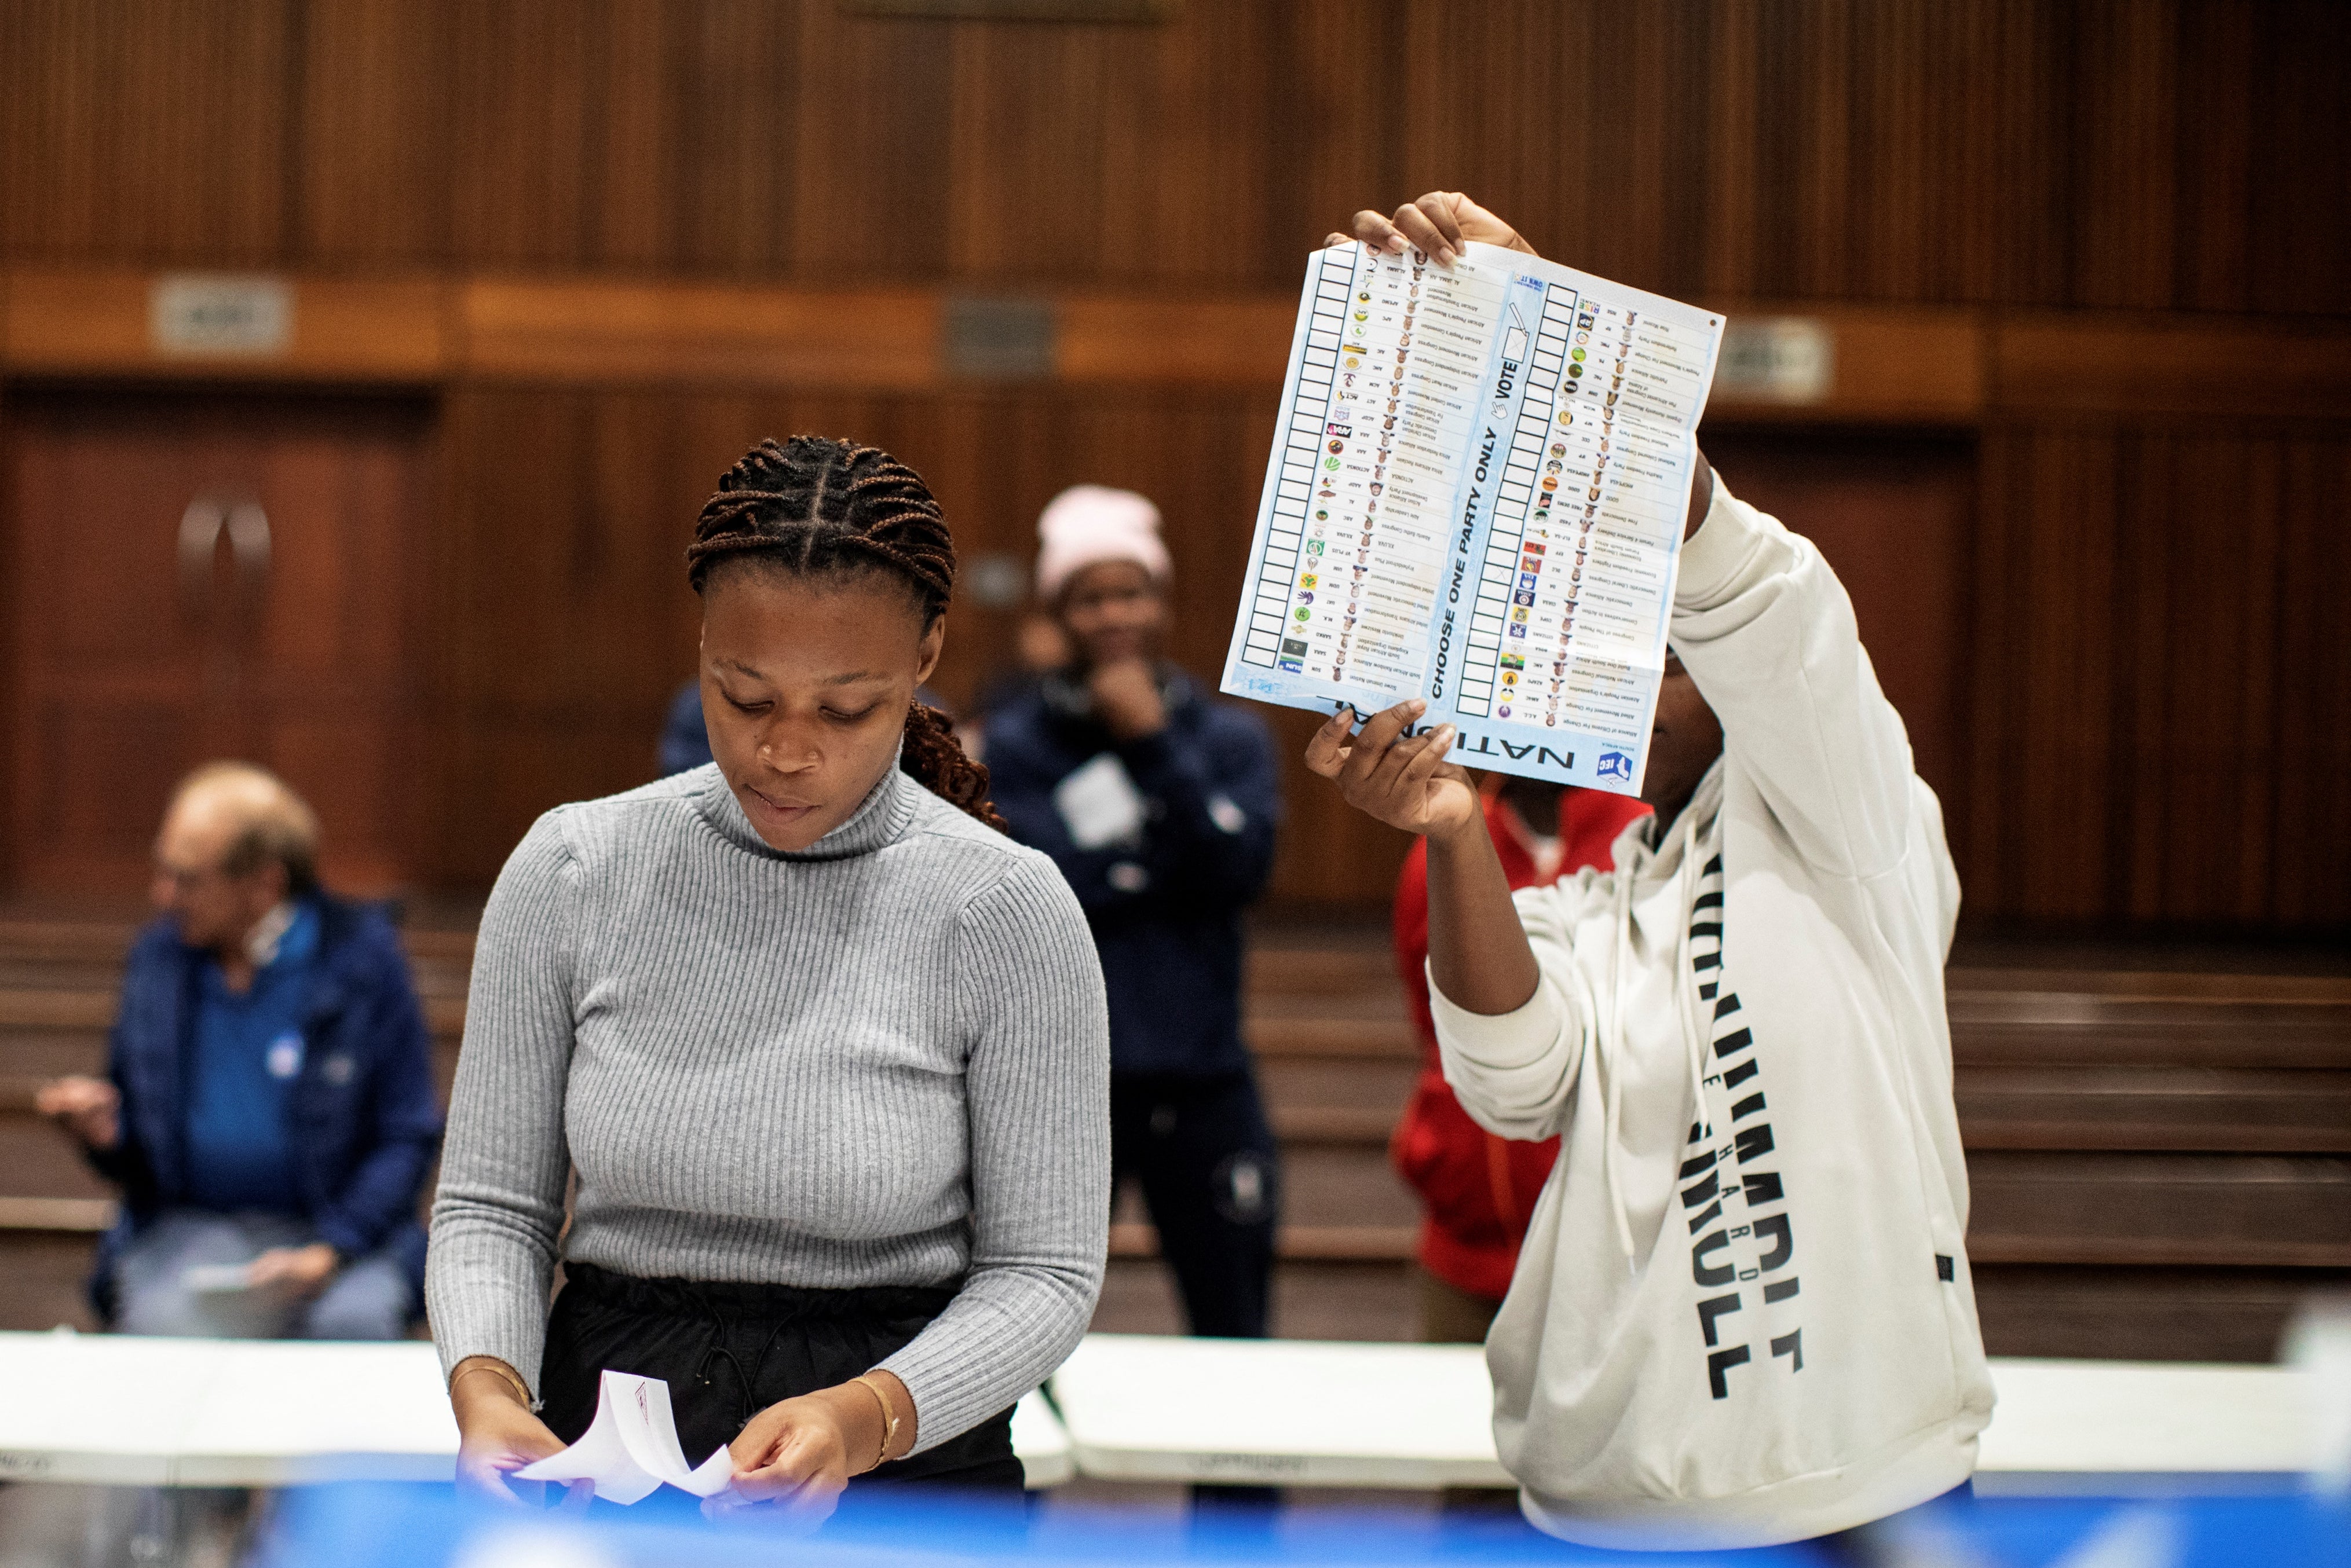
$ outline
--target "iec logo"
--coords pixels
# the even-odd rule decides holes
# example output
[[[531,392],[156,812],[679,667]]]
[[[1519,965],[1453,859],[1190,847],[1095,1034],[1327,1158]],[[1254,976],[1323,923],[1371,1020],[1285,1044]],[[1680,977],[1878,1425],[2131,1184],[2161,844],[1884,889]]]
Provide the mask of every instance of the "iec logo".
[[[1596,767],[1596,775],[1603,779],[1615,778],[1629,782],[1633,775],[1632,760],[1624,753],[1608,750],[1600,755]]]

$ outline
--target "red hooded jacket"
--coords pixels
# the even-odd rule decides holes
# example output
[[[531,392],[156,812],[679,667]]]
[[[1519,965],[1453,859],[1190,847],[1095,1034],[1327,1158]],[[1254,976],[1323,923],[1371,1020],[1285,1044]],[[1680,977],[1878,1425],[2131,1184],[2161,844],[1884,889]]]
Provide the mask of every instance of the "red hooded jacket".
[[[1432,1021],[1425,964],[1429,950],[1426,839],[1415,842],[1400,873],[1394,914],[1394,947],[1413,1025],[1422,1044],[1424,1065],[1391,1143],[1391,1162],[1424,1201],[1417,1256],[1424,1269],[1463,1291],[1493,1300],[1506,1295],[1531,1210],[1556,1158],[1558,1138],[1534,1143],[1506,1141],[1481,1129],[1462,1108],[1443,1077]],[[1611,868],[1613,842],[1625,826],[1650,809],[1635,798],[1599,791],[1563,788],[1560,808],[1561,858],[1553,877],[1568,877],[1585,866]],[[1487,824],[1513,890],[1541,880],[1525,829],[1490,784],[1483,794]]]

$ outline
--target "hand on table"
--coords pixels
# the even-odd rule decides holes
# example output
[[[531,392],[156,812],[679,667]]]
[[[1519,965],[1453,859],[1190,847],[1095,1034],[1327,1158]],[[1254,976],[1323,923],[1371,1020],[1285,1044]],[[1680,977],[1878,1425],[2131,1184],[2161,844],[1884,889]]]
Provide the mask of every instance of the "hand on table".
[[[1460,257],[1462,245],[1473,241],[1500,245],[1534,255],[1534,248],[1510,224],[1460,192],[1434,192],[1399,208],[1389,217],[1367,209],[1355,213],[1352,234],[1334,232],[1326,237],[1325,246],[1361,242],[1374,250],[1400,254],[1410,246],[1447,265]]]
[[[715,1519],[764,1503],[790,1523],[812,1529],[832,1514],[848,1480],[873,1469],[882,1459],[900,1458],[912,1448],[915,1437],[912,1397],[893,1374],[878,1371],[868,1376],[883,1386],[901,1421],[886,1454],[883,1453],[885,1427],[881,1402],[868,1386],[848,1382],[775,1404],[758,1413],[729,1447],[737,1470],[731,1490],[704,1502],[703,1512]]]
[[[1380,821],[1416,834],[1443,837],[1473,826],[1482,834],[1483,820],[1477,792],[1466,769],[1444,760],[1457,734],[1451,724],[1404,738],[1403,730],[1426,711],[1426,702],[1414,698],[1380,712],[1352,735],[1353,710],[1343,707],[1310,739],[1305,762],[1315,774],[1337,781],[1345,802]]]
[[[508,1480],[512,1472],[562,1450],[567,1446],[530,1410],[517,1391],[503,1363],[486,1357],[470,1357],[457,1367],[450,1386],[450,1398],[460,1433],[455,1478],[459,1490],[519,1507],[524,1503]],[[593,1496],[593,1482],[580,1481],[567,1489],[566,1508],[583,1508]],[[545,1483],[522,1483],[539,1492]]]
[[[86,1075],[68,1075],[42,1085],[36,1095],[35,1105],[39,1114],[51,1119],[87,1147],[95,1149],[111,1149],[120,1140],[120,1094],[111,1083]]]
[[[1161,731],[1166,723],[1165,707],[1154,672],[1147,660],[1133,658],[1096,666],[1088,680],[1095,714],[1121,742],[1136,740]]]

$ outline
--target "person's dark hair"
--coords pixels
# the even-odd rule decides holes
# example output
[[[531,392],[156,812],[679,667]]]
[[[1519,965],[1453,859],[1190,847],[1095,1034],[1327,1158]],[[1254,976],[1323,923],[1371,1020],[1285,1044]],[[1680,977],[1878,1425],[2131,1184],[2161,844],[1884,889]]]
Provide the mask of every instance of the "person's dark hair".
[[[765,439],[729,469],[699,515],[686,556],[690,584],[701,595],[714,571],[738,565],[799,577],[894,576],[916,597],[925,632],[947,609],[956,566],[951,536],[938,503],[915,471],[878,449],[822,437],[798,434],[783,443]],[[909,705],[901,763],[903,770],[940,797],[1001,832],[1008,826],[987,798],[988,771],[964,753],[948,717],[917,700]]]

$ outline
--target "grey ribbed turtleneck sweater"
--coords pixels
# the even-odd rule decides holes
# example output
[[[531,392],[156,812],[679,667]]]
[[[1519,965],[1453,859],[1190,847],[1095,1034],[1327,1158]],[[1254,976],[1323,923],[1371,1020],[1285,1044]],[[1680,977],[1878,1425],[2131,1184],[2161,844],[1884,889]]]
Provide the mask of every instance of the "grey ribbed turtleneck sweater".
[[[778,854],[761,842],[714,766],[630,793],[557,809],[539,818],[502,870],[482,921],[430,1243],[427,1303],[444,1371],[470,1355],[496,1355],[538,1386],[552,1266],[560,1255],[632,1275],[822,1287],[961,1284],[950,1308],[884,1366],[904,1380],[919,1411],[918,1449],[949,1438],[1010,1404],[1057,1367],[1084,1332],[1102,1281],[1108,1216],[1107,1020],[1098,961],[1081,910],[1050,860],[981,826],[893,768],[843,826],[802,853]],[[567,1175],[579,1177],[570,1229],[562,1233]]]

